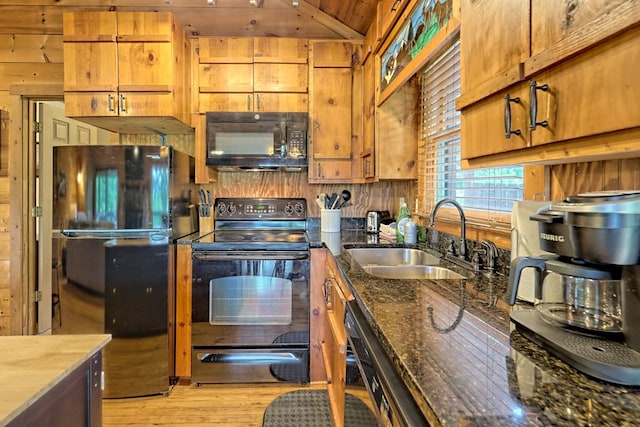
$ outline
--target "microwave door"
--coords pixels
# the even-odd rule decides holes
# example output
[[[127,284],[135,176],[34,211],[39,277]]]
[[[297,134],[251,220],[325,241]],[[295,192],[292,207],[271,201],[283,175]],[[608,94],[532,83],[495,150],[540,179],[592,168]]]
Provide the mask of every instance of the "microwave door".
[[[281,125],[277,122],[264,122],[262,123],[209,123],[207,137],[207,164],[211,166],[226,166],[238,168],[249,167],[264,167],[279,166],[285,153],[281,153],[282,141]]]

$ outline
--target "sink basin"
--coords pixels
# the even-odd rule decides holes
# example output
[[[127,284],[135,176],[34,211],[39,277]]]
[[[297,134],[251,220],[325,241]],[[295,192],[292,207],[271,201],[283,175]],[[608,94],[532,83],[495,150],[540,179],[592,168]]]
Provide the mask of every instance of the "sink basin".
[[[370,265],[365,265],[363,268],[365,272],[377,277],[391,279],[432,279],[436,280],[441,279],[464,279],[464,276],[446,268],[437,266],[421,265],[404,265],[392,266]]]
[[[355,261],[363,267],[368,265],[387,266],[410,265],[439,265],[440,259],[421,250],[408,248],[352,248],[347,250]]]

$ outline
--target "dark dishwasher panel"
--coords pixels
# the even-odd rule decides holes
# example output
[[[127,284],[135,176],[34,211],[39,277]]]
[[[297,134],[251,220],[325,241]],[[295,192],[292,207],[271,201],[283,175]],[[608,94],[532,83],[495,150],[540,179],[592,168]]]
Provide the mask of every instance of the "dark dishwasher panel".
[[[429,425],[406,386],[396,371],[391,361],[375,336],[361,310],[355,301],[349,301],[345,316],[345,325],[350,345],[358,366],[376,410],[376,416],[380,425],[389,426],[416,427]]]

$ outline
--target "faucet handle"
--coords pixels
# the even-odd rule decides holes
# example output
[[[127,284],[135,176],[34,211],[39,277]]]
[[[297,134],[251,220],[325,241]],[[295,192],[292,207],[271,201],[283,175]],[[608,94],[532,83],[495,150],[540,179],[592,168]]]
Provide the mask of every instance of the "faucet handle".
[[[495,261],[498,255],[498,251],[497,248],[493,242],[485,239],[481,241],[481,245],[486,248],[486,265],[488,270],[495,271]]]
[[[455,243],[454,239],[449,239],[449,244],[446,253],[449,254],[454,255],[456,254],[456,250]]]

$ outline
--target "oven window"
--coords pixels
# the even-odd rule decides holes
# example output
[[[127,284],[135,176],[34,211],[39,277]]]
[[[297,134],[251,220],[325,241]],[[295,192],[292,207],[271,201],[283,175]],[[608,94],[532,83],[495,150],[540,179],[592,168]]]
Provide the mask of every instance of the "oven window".
[[[210,280],[210,299],[209,324],[214,325],[287,325],[291,323],[292,281],[275,277],[263,276],[236,276]]]

